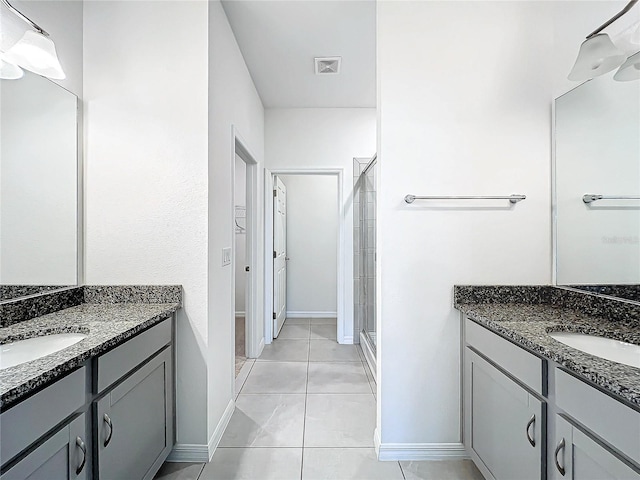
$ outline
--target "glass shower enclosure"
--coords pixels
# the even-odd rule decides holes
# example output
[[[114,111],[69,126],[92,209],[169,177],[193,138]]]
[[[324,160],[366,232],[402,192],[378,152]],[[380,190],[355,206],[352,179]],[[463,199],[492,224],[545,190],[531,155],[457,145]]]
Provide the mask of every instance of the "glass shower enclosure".
[[[360,342],[363,351],[371,369],[375,374],[376,366],[376,347],[377,343],[376,326],[376,170],[377,154],[372,158],[354,158],[354,285],[354,315],[356,330],[359,334],[355,340]]]

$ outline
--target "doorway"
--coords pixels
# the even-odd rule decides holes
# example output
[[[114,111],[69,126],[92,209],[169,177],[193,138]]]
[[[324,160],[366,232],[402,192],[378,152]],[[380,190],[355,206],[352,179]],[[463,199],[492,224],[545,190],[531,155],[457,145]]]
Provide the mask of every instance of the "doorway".
[[[323,338],[330,338],[340,343],[344,343],[344,275],[340,274],[343,268],[344,228],[341,208],[342,202],[342,169],[315,170],[281,170],[269,172],[265,177],[268,200],[266,204],[265,233],[265,344],[279,338],[290,338],[289,326],[296,325],[305,320],[309,322],[311,329],[318,329]]]
[[[233,128],[233,140],[234,144],[232,164],[232,224],[233,228],[232,257],[233,270],[232,277],[233,294],[232,299],[234,316],[232,326],[235,363],[234,380],[238,375],[248,358],[256,358],[261,352],[264,342],[262,331],[262,324],[258,325],[257,306],[257,288],[258,238],[257,192],[258,164],[235,128]]]

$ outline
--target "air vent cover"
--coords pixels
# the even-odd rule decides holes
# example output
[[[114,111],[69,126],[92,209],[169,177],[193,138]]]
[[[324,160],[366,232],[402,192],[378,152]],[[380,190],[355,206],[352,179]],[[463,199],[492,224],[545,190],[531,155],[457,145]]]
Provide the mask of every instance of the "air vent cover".
[[[315,71],[316,75],[334,75],[340,73],[341,57],[315,57]]]

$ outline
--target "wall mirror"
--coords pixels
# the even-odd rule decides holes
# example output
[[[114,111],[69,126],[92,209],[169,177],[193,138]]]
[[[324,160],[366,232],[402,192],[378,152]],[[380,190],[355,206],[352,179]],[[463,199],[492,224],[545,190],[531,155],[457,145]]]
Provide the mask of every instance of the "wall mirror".
[[[615,82],[610,74],[586,82],[555,100],[555,223],[556,283],[632,300],[640,301],[640,81]]]
[[[78,102],[76,96],[44,77],[26,72],[21,79],[0,81],[0,301],[77,284],[79,267],[78,197]]]

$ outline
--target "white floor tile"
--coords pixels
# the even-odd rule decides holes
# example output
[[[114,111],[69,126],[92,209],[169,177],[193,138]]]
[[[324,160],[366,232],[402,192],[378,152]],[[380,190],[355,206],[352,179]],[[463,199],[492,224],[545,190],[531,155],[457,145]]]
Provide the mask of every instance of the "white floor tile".
[[[204,467],[205,463],[183,463],[165,462],[155,476],[153,480],[198,480],[199,477]]]
[[[403,480],[403,475],[398,462],[378,462],[374,448],[303,448],[303,467],[302,480]]]
[[[337,335],[337,327],[334,325],[327,325],[319,324],[321,325],[311,324],[310,333],[310,339],[316,339],[331,340],[336,341]]]
[[[372,393],[370,385],[365,372],[364,366],[359,362],[336,363],[309,363],[307,393],[314,393],[335,394],[344,393]]]
[[[308,324],[290,324],[285,323],[280,332],[278,336],[277,340],[296,339],[308,339],[310,335],[310,329]]]
[[[414,461],[410,462],[404,461],[400,462],[406,480],[431,480],[435,479],[442,480],[483,480],[483,476],[475,466],[471,460],[444,460],[442,461]]]
[[[285,326],[288,325],[300,324],[305,325],[303,324],[309,325],[311,319],[307,318],[287,318],[285,321]]]
[[[360,358],[354,345],[340,345],[334,341],[322,340],[310,340],[309,361],[314,362],[347,362],[351,361],[356,362],[361,362]]]
[[[333,317],[331,318],[312,318],[310,319],[311,325],[328,325],[326,324],[336,325],[337,323],[337,318]]]
[[[236,408],[221,440],[220,446],[229,447],[302,447],[305,404],[305,395],[248,395],[240,394],[236,401]]]
[[[301,471],[302,453],[302,448],[218,448],[215,453],[211,462],[206,465],[199,480],[299,480]]]
[[[372,394],[350,394],[342,395],[308,394],[307,399],[304,442],[305,447],[373,447],[373,437],[375,426],[375,412],[376,404]]]
[[[256,362],[269,361],[292,362],[308,362],[309,340],[286,340],[278,339],[269,345],[265,346],[261,355]]]
[[[307,372],[308,364],[304,362],[257,362],[253,367],[247,379],[241,392],[243,394],[305,393],[307,381]]]

